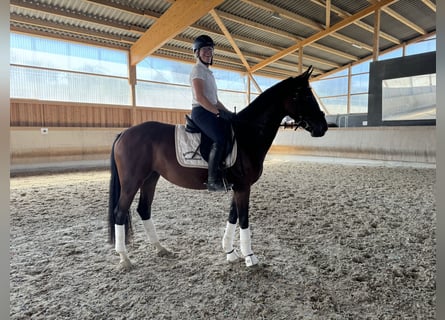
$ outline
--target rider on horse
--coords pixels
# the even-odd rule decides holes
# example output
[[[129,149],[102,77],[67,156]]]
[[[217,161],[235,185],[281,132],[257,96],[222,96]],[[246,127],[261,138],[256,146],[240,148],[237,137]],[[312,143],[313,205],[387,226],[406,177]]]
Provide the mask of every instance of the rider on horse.
[[[217,94],[217,86],[213,73],[208,67],[213,64],[214,42],[208,35],[201,35],[195,39],[193,46],[193,50],[197,60],[190,74],[190,80],[193,96],[191,118],[196,124],[213,142],[210,151],[208,162],[208,180],[207,187],[209,191],[226,191],[220,168],[225,152],[226,145],[230,132],[230,121],[234,114],[226,109],[224,105],[219,101]]]

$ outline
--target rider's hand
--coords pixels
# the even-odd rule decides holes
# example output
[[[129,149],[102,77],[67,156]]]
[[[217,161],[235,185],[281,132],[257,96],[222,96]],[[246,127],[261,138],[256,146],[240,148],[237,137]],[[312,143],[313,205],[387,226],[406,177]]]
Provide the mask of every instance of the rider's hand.
[[[223,109],[220,109],[217,115],[219,117],[223,119],[228,121],[232,121],[234,119],[235,115],[233,112]]]

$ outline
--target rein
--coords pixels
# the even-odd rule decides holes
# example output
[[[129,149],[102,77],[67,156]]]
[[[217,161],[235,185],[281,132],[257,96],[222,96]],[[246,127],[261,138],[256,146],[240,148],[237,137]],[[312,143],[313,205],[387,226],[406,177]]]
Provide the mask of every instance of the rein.
[[[310,129],[310,126],[308,122],[302,119],[298,120],[300,121],[295,121],[294,123],[290,124],[285,124],[287,123],[281,124],[280,123],[280,127],[289,128],[294,128],[294,130],[295,132],[298,128],[307,129],[305,130]]]

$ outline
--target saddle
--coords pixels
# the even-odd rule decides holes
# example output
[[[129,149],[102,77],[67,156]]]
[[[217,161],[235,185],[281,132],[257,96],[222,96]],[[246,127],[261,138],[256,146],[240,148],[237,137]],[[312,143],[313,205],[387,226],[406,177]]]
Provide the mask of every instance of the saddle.
[[[207,168],[208,166],[208,160],[211,146],[213,142],[204,132],[202,132],[195,122],[191,119],[189,115],[186,115],[186,121],[185,125],[176,125],[175,130],[175,144],[177,159],[181,166]],[[232,139],[228,139],[225,150],[223,165],[226,168],[230,167],[235,163],[237,150],[236,143],[232,129]]]

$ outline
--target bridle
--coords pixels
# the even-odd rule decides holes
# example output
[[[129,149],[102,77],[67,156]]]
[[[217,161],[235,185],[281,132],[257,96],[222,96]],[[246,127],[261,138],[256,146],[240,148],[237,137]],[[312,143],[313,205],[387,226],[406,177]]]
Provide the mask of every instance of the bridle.
[[[307,104],[312,103],[308,100],[315,100],[314,96],[311,94],[312,95],[306,94],[302,99],[298,97],[303,93],[301,91],[305,90],[306,91],[310,91],[310,87],[304,88],[302,87],[297,89],[293,98],[291,99],[297,104],[297,100],[301,100],[305,102],[304,104]],[[312,131],[312,127],[308,121],[304,119],[304,114],[300,114],[297,119],[294,119],[295,123],[294,126],[295,126],[294,130],[297,130],[298,128],[302,128],[310,132]],[[314,116],[320,115],[319,116],[324,118],[325,114],[322,110],[318,110],[314,110],[316,111],[311,111]]]

